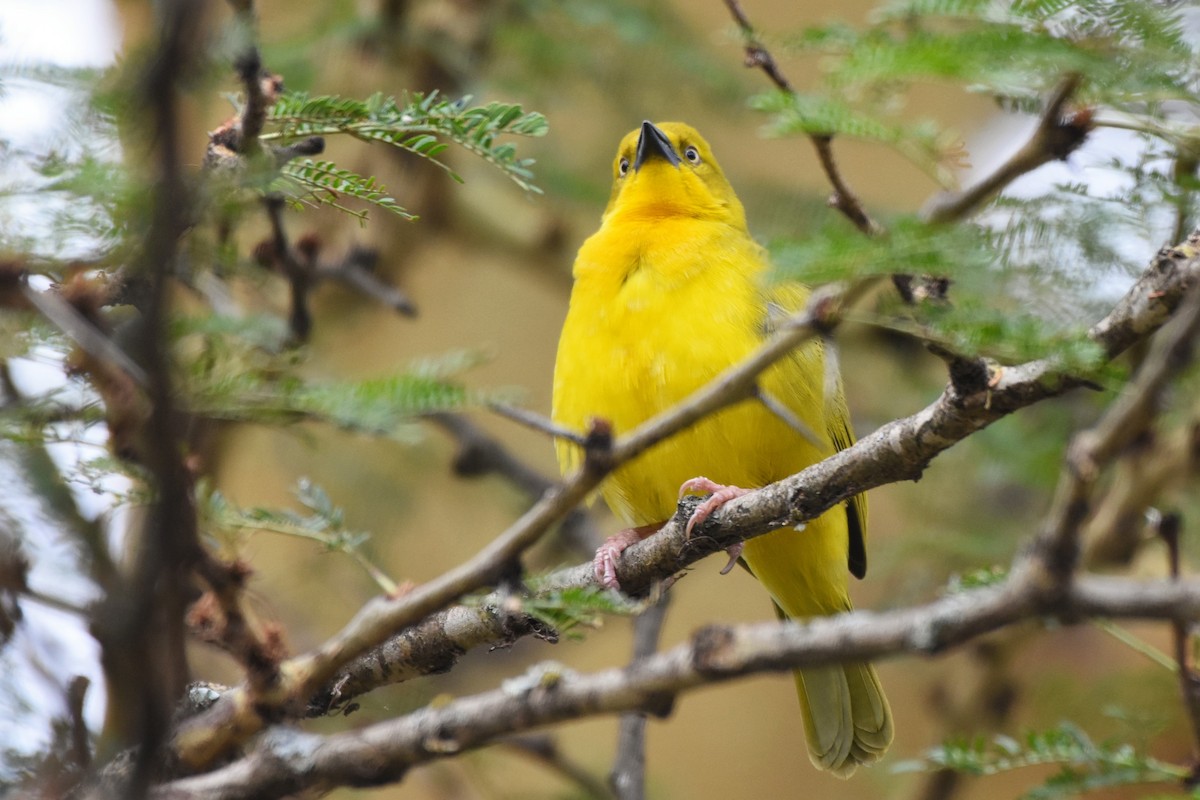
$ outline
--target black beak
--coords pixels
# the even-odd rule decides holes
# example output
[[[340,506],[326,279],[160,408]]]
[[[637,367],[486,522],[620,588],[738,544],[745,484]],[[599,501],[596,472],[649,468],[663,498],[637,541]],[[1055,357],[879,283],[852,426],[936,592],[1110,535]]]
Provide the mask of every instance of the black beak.
[[[647,120],[643,122],[638,144],[633,170],[638,171],[647,161],[657,158],[664,159],[673,166],[678,167],[680,160],[665,133]]]

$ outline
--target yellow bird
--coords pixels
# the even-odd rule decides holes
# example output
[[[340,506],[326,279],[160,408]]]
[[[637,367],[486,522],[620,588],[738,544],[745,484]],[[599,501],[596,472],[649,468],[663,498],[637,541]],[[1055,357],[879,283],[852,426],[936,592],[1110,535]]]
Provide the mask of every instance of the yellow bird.
[[[802,307],[810,292],[798,284],[768,287],[766,254],[749,234],[742,205],[715,160],[707,142],[689,125],[646,122],[622,140],[613,167],[613,188],[599,230],[583,243],[574,266],[574,286],[558,349],[553,388],[553,418],[562,425],[582,432],[593,418],[607,419],[621,434],[677,403],[758,348],[777,317]],[[601,495],[629,528],[611,538],[596,554],[596,575],[603,585],[617,587],[615,566],[622,550],[659,529],[671,517],[682,491],[713,492],[691,522],[695,523],[746,487],[760,487],[803,469],[853,441],[841,385],[826,393],[823,347],[813,341],[760,376],[760,400],[748,400],[708,417],[618,469],[601,485]],[[808,523],[803,530],[784,529],[752,539],[731,551],[730,569],[738,555],[770,594],[782,618],[800,619],[849,611],[846,573],[865,575],[865,498],[860,496]],[[795,675],[810,756],[816,766],[844,777],[881,757],[894,736],[890,709],[873,667],[865,662],[798,670]],[[556,451],[564,474],[578,467],[583,454],[577,445],[560,439]]]

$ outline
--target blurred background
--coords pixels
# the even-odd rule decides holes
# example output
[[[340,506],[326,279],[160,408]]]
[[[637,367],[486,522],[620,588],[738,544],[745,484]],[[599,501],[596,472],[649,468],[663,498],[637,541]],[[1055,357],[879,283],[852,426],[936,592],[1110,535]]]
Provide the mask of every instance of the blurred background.
[[[420,221],[406,222],[376,210],[367,226],[329,210],[287,215],[292,236],[315,231],[329,254],[362,244],[379,250],[378,270],[410,296],[420,313],[410,320],[332,284],[314,295],[316,318],[300,369],[313,378],[380,376],[421,357],[467,349],[482,360],[467,376],[472,387],[507,390],[532,411],[549,414],[550,379],[577,246],[600,222],[618,139],[645,119],[689,121],[705,135],[746,206],[752,232],[764,242],[830,224],[829,190],[807,140],[763,138],[763,117],[747,108],[747,97],[767,87],[762,73],[744,68],[741,44],[720,1],[382,0],[301,4],[264,0],[258,4],[264,61],[291,89],[358,97],[409,90],[514,102],[547,115],[551,132],[544,138],[519,142],[543,194],[526,193],[487,165],[457,151],[446,154],[464,185],[426,163],[351,141],[331,140],[330,158],[378,178]],[[771,674],[683,696],[669,719],[648,724],[647,771],[651,797],[976,798],[1014,795],[1045,780],[1049,767],[970,781],[893,769],[947,739],[1051,727],[1067,716],[1098,738],[1150,741],[1163,758],[1185,759],[1188,745],[1176,706],[1174,676],[1094,625],[1047,633],[1033,625],[991,636],[937,659],[892,659],[877,666],[895,713],[897,740],[885,761],[845,782],[817,772],[808,763],[791,677]],[[460,478],[451,470],[458,444],[437,427],[421,425],[404,441],[362,438],[315,424],[276,427],[228,424],[213,430],[202,456],[213,483],[235,505],[298,508],[293,488],[304,478],[324,488],[354,530],[371,532],[367,552],[393,578],[422,582],[467,559],[526,508],[530,499],[500,477]],[[958,574],[1006,563],[1046,509],[1066,436],[1093,418],[1106,397],[1080,394],[1020,413],[939,457],[919,483],[885,487],[870,493],[869,576],[851,588],[857,607],[883,610],[931,600]],[[250,587],[257,613],[283,623],[291,653],[308,650],[339,629],[377,588],[350,559],[293,539],[263,533],[236,545],[256,571]],[[448,696],[488,690],[546,659],[584,671],[623,664],[631,649],[631,620],[609,617],[601,627],[553,646],[531,639],[495,652],[471,652],[453,672],[373,692],[352,716],[312,723],[317,730],[363,725]],[[944,365],[910,341],[847,324],[839,333],[848,399],[859,434],[926,406],[945,385]],[[338,798],[552,798],[581,796],[579,788],[513,749],[499,746],[416,769],[398,786],[333,794]],[[661,645],[681,643],[700,625],[771,619],[767,595],[741,570],[721,578],[713,558],[697,565],[675,586]],[[978,96],[932,85],[913,92],[908,112],[960,131],[971,157],[964,179],[1007,155],[1021,125]],[[940,188],[929,176],[887,149],[838,140],[834,147],[849,182],[876,216],[915,210]],[[80,25],[61,22],[51,54],[78,52],[67,30],[93,43],[106,32],[117,41],[94,57],[95,67],[140,52],[153,26],[144,3],[43,0],[31,14],[57,9]],[[769,44],[819,21],[863,22],[875,4],[863,0],[803,3],[747,0],[745,9]],[[554,733],[564,756],[601,778],[613,764],[616,719],[572,723]],[[479,411],[471,418],[541,473],[557,475],[550,441],[510,422]],[[210,103],[188,106],[190,149],[198,167],[209,132],[232,113],[215,90]],[[239,302],[286,316],[285,283],[263,280],[242,286]],[[527,566],[540,571],[584,560],[570,545],[551,538],[536,549]],[[212,650],[195,648],[195,673],[214,681],[237,681],[234,666]],[[781,58],[781,67],[800,90],[818,79],[818,58]],[[19,0],[0,17],[0,53],[25,38],[14,10],[33,6]],[[1077,177],[1109,155],[1102,151],[1061,167]],[[268,232],[257,221],[238,233],[243,253]],[[1166,561],[1151,547],[1137,569],[1160,574]],[[1166,648],[1166,629],[1131,627],[1132,632]],[[1,220],[30,228],[28,213],[6,204]],[[592,509],[605,534],[618,527],[603,507]],[[29,734],[0,724],[1,745]],[[50,577],[70,570],[70,559],[46,562]],[[232,72],[215,89],[237,91]]]

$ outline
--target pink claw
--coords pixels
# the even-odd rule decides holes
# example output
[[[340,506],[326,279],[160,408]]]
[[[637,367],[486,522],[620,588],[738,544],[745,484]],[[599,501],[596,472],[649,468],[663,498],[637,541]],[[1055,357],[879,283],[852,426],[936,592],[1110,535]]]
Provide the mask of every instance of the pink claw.
[[[744,546],[742,541],[725,549],[729,556],[729,562],[721,569],[720,574],[725,575],[729,573],[736,565],[741,556]]]
[[[701,523],[720,507],[731,500],[749,493],[750,490],[719,484],[703,476],[699,476],[682,483],[679,492],[679,498],[690,492],[707,492],[711,495],[696,508],[686,524],[685,535],[690,537],[695,526]],[[742,554],[744,543],[738,543],[726,549],[730,560],[720,572],[721,576],[727,574],[734,568]]]

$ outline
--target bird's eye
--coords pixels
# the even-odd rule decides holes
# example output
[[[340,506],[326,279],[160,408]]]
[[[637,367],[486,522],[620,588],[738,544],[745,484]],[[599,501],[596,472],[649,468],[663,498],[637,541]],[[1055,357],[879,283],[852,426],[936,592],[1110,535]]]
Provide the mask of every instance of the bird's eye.
[[[625,176],[629,168],[629,160],[626,158],[621,158],[618,165],[618,171],[620,176],[623,177]]]
[[[685,149],[684,154],[685,158],[692,164],[699,164],[701,160],[700,154],[695,146],[689,146]]]

